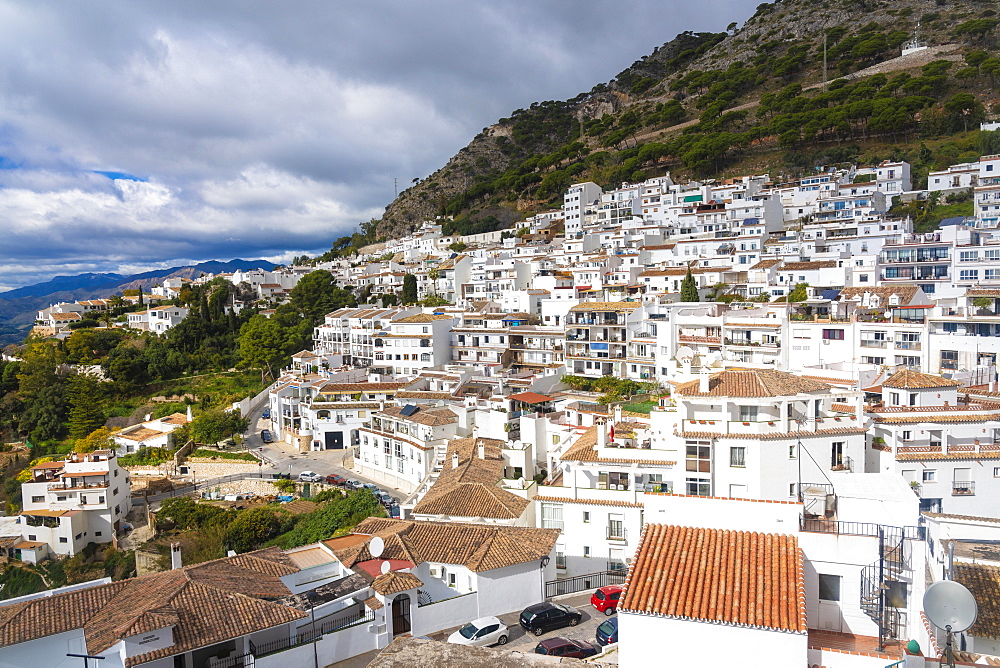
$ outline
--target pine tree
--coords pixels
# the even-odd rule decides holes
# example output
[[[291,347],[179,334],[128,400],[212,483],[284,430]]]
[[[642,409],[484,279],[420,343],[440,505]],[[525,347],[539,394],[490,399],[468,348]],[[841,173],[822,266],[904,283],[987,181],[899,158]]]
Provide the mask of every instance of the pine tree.
[[[105,417],[102,410],[102,389],[97,381],[88,376],[75,376],[70,380],[68,393],[69,413],[68,418],[70,439],[81,439],[86,437],[103,424]]]
[[[696,302],[700,301],[697,286],[695,280],[689,267],[681,286],[680,301],[685,302]]]
[[[418,296],[417,284],[416,277],[412,274],[407,273],[404,277],[402,291],[402,296],[401,300],[404,305],[413,304],[417,302]]]

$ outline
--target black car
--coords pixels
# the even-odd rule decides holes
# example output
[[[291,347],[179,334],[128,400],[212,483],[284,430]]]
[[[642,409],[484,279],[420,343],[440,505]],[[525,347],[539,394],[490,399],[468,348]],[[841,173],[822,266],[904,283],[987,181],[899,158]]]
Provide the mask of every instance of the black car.
[[[261,438],[264,443],[272,443],[273,439],[271,434],[269,430],[265,429],[261,431]]]
[[[521,614],[519,620],[521,626],[527,631],[539,636],[550,630],[564,627],[577,625],[582,620],[582,613],[571,607],[554,603],[546,602],[532,605],[526,608]]]

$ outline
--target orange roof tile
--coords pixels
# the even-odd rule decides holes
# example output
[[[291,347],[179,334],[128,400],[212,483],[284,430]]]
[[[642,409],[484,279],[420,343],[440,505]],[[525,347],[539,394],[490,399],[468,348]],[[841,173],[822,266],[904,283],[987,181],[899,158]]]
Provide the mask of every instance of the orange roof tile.
[[[709,388],[707,392],[700,390],[700,379],[681,384],[675,389],[678,394],[686,396],[766,397],[791,395],[819,391],[829,391],[828,384],[803,378],[794,374],[770,369],[729,369],[720,373],[712,375],[709,380]]]
[[[619,610],[627,612],[805,634],[807,630],[802,559],[796,537],[788,535],[649,524],[643,530],[634,561],[629,571]]]

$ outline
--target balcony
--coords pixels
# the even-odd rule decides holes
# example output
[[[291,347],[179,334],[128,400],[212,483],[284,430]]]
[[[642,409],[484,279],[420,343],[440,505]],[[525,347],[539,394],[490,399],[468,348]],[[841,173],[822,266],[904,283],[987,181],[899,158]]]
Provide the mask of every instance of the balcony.
[[[894,346],[898,349],[903,350],[921,350],[921,342],[905,341],[896,341]]]
[[[970,496],[975,495],[975,483],[972,481],[953,481],[952,486],[952,496]]]
[[[620,525],[613,524],[606,527],[606,539],[610,541],[626,541],[627,531],[624,527]]]

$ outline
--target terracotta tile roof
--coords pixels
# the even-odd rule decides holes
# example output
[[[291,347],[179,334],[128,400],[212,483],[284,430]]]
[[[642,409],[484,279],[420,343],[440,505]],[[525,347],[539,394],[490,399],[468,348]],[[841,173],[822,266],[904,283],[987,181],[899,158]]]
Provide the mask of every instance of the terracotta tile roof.
[[[291,593],[278,577],[299,571],[278,547],[263,550],[151,575],[0,607],[0,646],[7,646],[76,629],[83,629],[88,651],[95,654],[105,651],[125,637],[174,624],[174,644],[167,648],[128,658],[126,665],[135,665],[219,642],[305,617],[304,613],[272,601]]]
[[[956,460],[995,460],[1000,459],[1000,452],[981,452],[967,451],[950,453],[938,452],[897,452],[895,456],[897,461],[928,461],[933,460],[937,461]]]
[[[762,434],[724,434],[717,432],[694,432],[688,431],[676,432],[681,438],[690,438],[705,439],[709,438],[730,439],[777,440],[830,436],[850,435],[867,433],[867,429],[863,427],[836,427],[828,429],[820,429],[813,431],[798,431]]]
[[[535,404],[554,400],[552,397],[533,392],[521,392],[523,393],[513,394],[508,397],[510,399],[519,401],[530,404]]]
[[[987,297],[1000,298],[1000,288],[969,288],[966,293],[966,297],[972,298],[979,297]]]
[[[141,442],[170,433],[139,426],[141,427],[124,432],[124,431],[114,435],[116,438],[120,438],[132,441]]]
[[[371,586],[374,591],[385,596],[420,587],[424,584],[419,578],[411,573],[407,573],[396,571],[391,571],[388,573],[382,574],[374,580]]]
[[[585,302],[571,307],[569,311],[631,311],[639,308],[641,304],[637,302]]]
[[[416,314],[398,319],[393,321],[393,324],[407,323],[427,323],[439,320],[450,319],[454,316],[443,314],[436,315],[432,314]]]
[[[365,606],[372,610],[378,610],[383,608],[384,606],[374,595],[364,601]]]
[[[994,523],[1000,523],[1000,518],[981,516],[961,515],[957,514],[935,513],[924,511],[921,514],[933,518],[954,519]]]
[[[355,526],[355,533],[381,536],[386,543],[381,559],[399,558],[418,564],[429,561],[439,563],[463,565],[476,573],[536,561],[550,554],[560,533],[558,529],[539,529],[524,527],[497,526],[375,518],[368,518]],[[350,546],[335,552],[347,567],[371,558],[366,543]]]
[[[700,388],[700,380],[695,380],[679,385],[676,389],[677,393],[684,396],[767,397],[784,396],[821,391],[830,391],[827,384],[803,378],[790,373],[768,369],[731,369],[710,376],[708,392],[703,392]]]
[[[597,441],[597,426],[593,426],[583,433],[569,449],[560,456],[560,460],[569,461],[588,462],[618,464],[647,464],[651,466],[675,466],[677,461],[639,459],[633,458],[615,458],[599,457],[596,449]],[[622,449],[623,453],[628,452],[628,449]]]
[[[833,411],[844,413],[850,413],[852,414],[856,412],[856,407],[849,404],[837,403],[830,404]]]
[[[433,399],[448,400],[453,396],[448,392],[437,392],[421,390],[401,390],[396,392],[394,396],[395,398],[404,399],[410,398],[415,399]]]
[[[570,503],[605,506],[637,508],[644,508],[644,504],[615,500],[593,499],[580,498],[576,499],[567,497],[557,497],[537,495],[531,501],[562,503]]]
[[[944,378],[940,376],[922,373],[906,369],[897,372],[882,383],[883,387],[903,389],[914,389],[948,387],[961,387],[963,384],[957,381]]]
[[[643,531],[634,562],[630,568],[619,610],[627,612],[805,634],[807,627],[801,551],[794,536],[653,524],[647,524]]]
[[[358,383],[328,383],[318,388],[319,393],[337,393],[382,392],[397,390],[409,383],[404,382],[390,382],[378,383],[360,382]]]
[[[457,415],[448,408],[429,408],[418,406],[416,411],[407,417],[401,414],[405,407],[395,406],[389,406],[380,411],[381,414],[394,418],[418,423],[429,426],[440,426],[455,423],[457,422]]]
[[[928,423],[961,423],[984,422],[1000,420],[1000,413],[989,413],[985,414],[978,414],[968,415],[956,414],[946,415],[942,414],[928,415],[896,416],[877,416],[873,417],[873,422],[884,424],[905,424]]]
[[[751,270],[765,269],[773,267],[781,263],[781,259],[765,259],[767,260],[762,260],[748,268]]]
[[[792,271],[801,271],[814,270],[826,268],[837,268],[837,260],[828,260],[826,261],[785,262],[780,269]]]
[[[1000,567],[987,565],[955,562],[953,579],[967,587],[974,597],[978,605],[978,616],[975,622],[968,632],[974,636],[995,639],[1000,639]]]
[[[428,492],[413,509],[414,514],[499,519],[518,519],[528,504],[528,500],[496,486],[503,476],[504,468],[501,452],[504,442],[496,439],[478,438],[453,439],[449,444],[444,468]],[[484,449],[484,459],[479,459],[478,450],[480,443]],[[458,467],[454,466],[454,455],[458,455]]]

